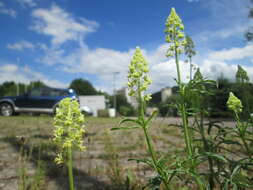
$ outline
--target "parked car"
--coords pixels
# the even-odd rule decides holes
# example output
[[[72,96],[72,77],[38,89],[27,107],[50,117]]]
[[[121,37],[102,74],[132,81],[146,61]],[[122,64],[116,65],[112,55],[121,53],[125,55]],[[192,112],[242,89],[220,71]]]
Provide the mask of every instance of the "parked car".
[[[73,89],[63,89],[44,87],[42,88],[35,88],[30,91],[29,92],[19,96],[7,96],[0,99],[0,115],[6,116],[10,116],[19,113],[27,112],[30,113],[46,113],[51,114],[55,112],[58,104],[63,98],[70,97],[74,99],[77,99],[77,95]]]

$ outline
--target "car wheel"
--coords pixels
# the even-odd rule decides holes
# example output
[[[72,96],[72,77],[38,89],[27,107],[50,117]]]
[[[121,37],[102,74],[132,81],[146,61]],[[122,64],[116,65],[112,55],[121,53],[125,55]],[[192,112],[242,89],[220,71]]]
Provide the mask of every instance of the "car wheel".
[[[7,103],[3,103],[1,104],[0,105],[0,114],[3,116],[10,116],[14,114],[14,110],[11,104]]]

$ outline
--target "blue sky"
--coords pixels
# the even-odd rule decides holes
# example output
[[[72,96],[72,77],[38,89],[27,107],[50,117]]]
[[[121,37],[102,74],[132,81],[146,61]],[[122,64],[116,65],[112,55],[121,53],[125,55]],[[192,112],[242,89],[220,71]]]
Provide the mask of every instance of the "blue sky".
[[[247,18],[249,5],[249,0],[136,0],[59,0],[55,1],[45,0],[0,0],[0,18],[1,28],[0,33],[1,37],[0,44],[0,83],[9,80],[27,83],[34,80],[40,80],[53,87],[67,87],[72,80],[80,77],[90,80],[96,88],[110,92],[112,88],[112,73],[119,72],[117,76],[117,88],[123,87],[126,83],[127,68],[136,46],[140,46],[150,65],[150,74],[153,81],[150,91],[155,91],[165,87],[174,85],[174,79],[176,75],[174,60],[165,57],[165,53],[168,46],[164,41],[165,20],[169,14],[171,7],[175,7],[185,26],[185,33],[189,34],[195,42],[197,54],[194,58],[194,64],[199,67],[205,76],[212,78],[217,78],[222,74],[230,79],[234,79],[237,64],[241,64],[248,72],[249,76],[253,79],[253,45],[246,42],[243,35],[252,22]],[[185,58],[181,56],[181,64],[185,81],[189,75],[189,66],[185,62]]]

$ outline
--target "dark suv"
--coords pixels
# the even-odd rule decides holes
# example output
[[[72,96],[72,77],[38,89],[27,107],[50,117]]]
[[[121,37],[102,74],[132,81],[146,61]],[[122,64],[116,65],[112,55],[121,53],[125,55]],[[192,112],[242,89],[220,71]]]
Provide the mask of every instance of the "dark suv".
[[[77,96],[73,89],[63,89],[44,87],[42,88],[35,88],[23,95],[17,96],[7,96],[0,99],[0,115],[6,116],[10,116],[15,114],[18,113],[24,112],[37,113],[47,113],[51,114],[54,113],[57,106],[60,100],[64,99],[62,98],[70,97],[77,100]]]

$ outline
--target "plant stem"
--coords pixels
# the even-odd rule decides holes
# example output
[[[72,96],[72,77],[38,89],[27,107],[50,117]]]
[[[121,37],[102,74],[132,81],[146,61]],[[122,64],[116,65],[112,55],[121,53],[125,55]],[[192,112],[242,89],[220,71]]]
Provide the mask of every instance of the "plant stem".
[[[185,106],[183,103],[181,106],[181,111],[183,123],[184,132],[184,136],[187,149],[188,156],[192,157],[193,153],[192,149],[192,145],[189,133],[187,121],[187,117],[186,113]],[[192,160],[192,164],[193,166],[193,162]]]
[[[195,162],[193,159],[192,139],[190,136],[188,125],[188,121],[185,104],[185,99],[184,101],[185,95],[182,82],[181,81],[181,76],[179,64],[177,47],[175,47],[175,59],[177,71],[178,81],[177,81],[179,88],[180,96],[181,100],[180,105],[181,116],[183,124],[184,133],[184,137],[186,145],[187,152],[188,154],[188,158],[192,159],[191,160],[191,165],[190,169],[194,174],[195,172]],[[195,178],[195,182],[196,182],[199,188],[199,189],[203,190],[204,188],[197,178]],[[174,39],[174,44],[176,44],[175,37]]]
[[[243,127],[239,117],[237,113],[235,111],[235,115],[237,123],[237,130],[239,130],[239,135],[242,141],[248,155],[250,159],[252,159],[251,152],[246,141],[245,140],[245,131],[243,131],[247,129],[242,129],[242,127]]]
[[[175,58],[177,71],[178,83],[179,84],[181,84],[181,74],[179,64],[178,57],[177,48],[175,48]]]
[[[204,123],[203,123],[204,118],[203,113],[205,111],[201,110],[200,113],[200,123],[199,125],[196,115],[195,118],[196,122],[200,132],[203,143],[203,147],[205,152],[211,152],[210,147],[208,144],[208,143],[205,136],[204,127]],[[208,181],[210,186],[210,190],[212,190],[213,189],[215,184],[214,183],[214,177],[213,160],[209,157],[208,156],[208,160],[210,175],[208,177]]]
[[[72,169],[73,171],[72,158],[72,151],[71,147],[68,147],[68,169],[69,183],[70,190],[74,190],[73,174],[73,173]]]
[[[181,106],[180,107],[182,116],[184,132],[184,136],[187,150],[188,156],[192,157],[192,146],[191,139],[190,139],[188,127],[187,122],[187,118],[185,106],[184,102],[185,101],[181,102]],[[182,92],[183,88],[182,90],[180,67],[179,66],[178,55],[177,48],[175,48],[175,57],[176,65],[177,69],[178,83],[180,90],[180,95],[182,100],[184,98],[184,94]],[[192,167],[193,165],[193,160],[192,162]],[[174,44],[176,44],[175,41]]]
[[[151,139],[148,133],[147,123],[145,121],[145,116],[144,112],[145,106],[144,108],[144,103],[141,92],[140,87],[140,79],[138,82],[138,99],[140,106],[139,112],[139,116],[141,120],[142,126],[141,126],[144,132],[146,141],[148,148],[148,152],[150,153],[153,165],[153,166],[156,171],[162,178],[162,180],[165,186],[166,190],[170,190],[170,188],[167,182],[167,178],[161,168],[158,167],[156,156],[151,142]]]
[[[189,60],[190,64],[190,80],[192,80],[192,60],[191,55],[189,58],[190,62]]]

